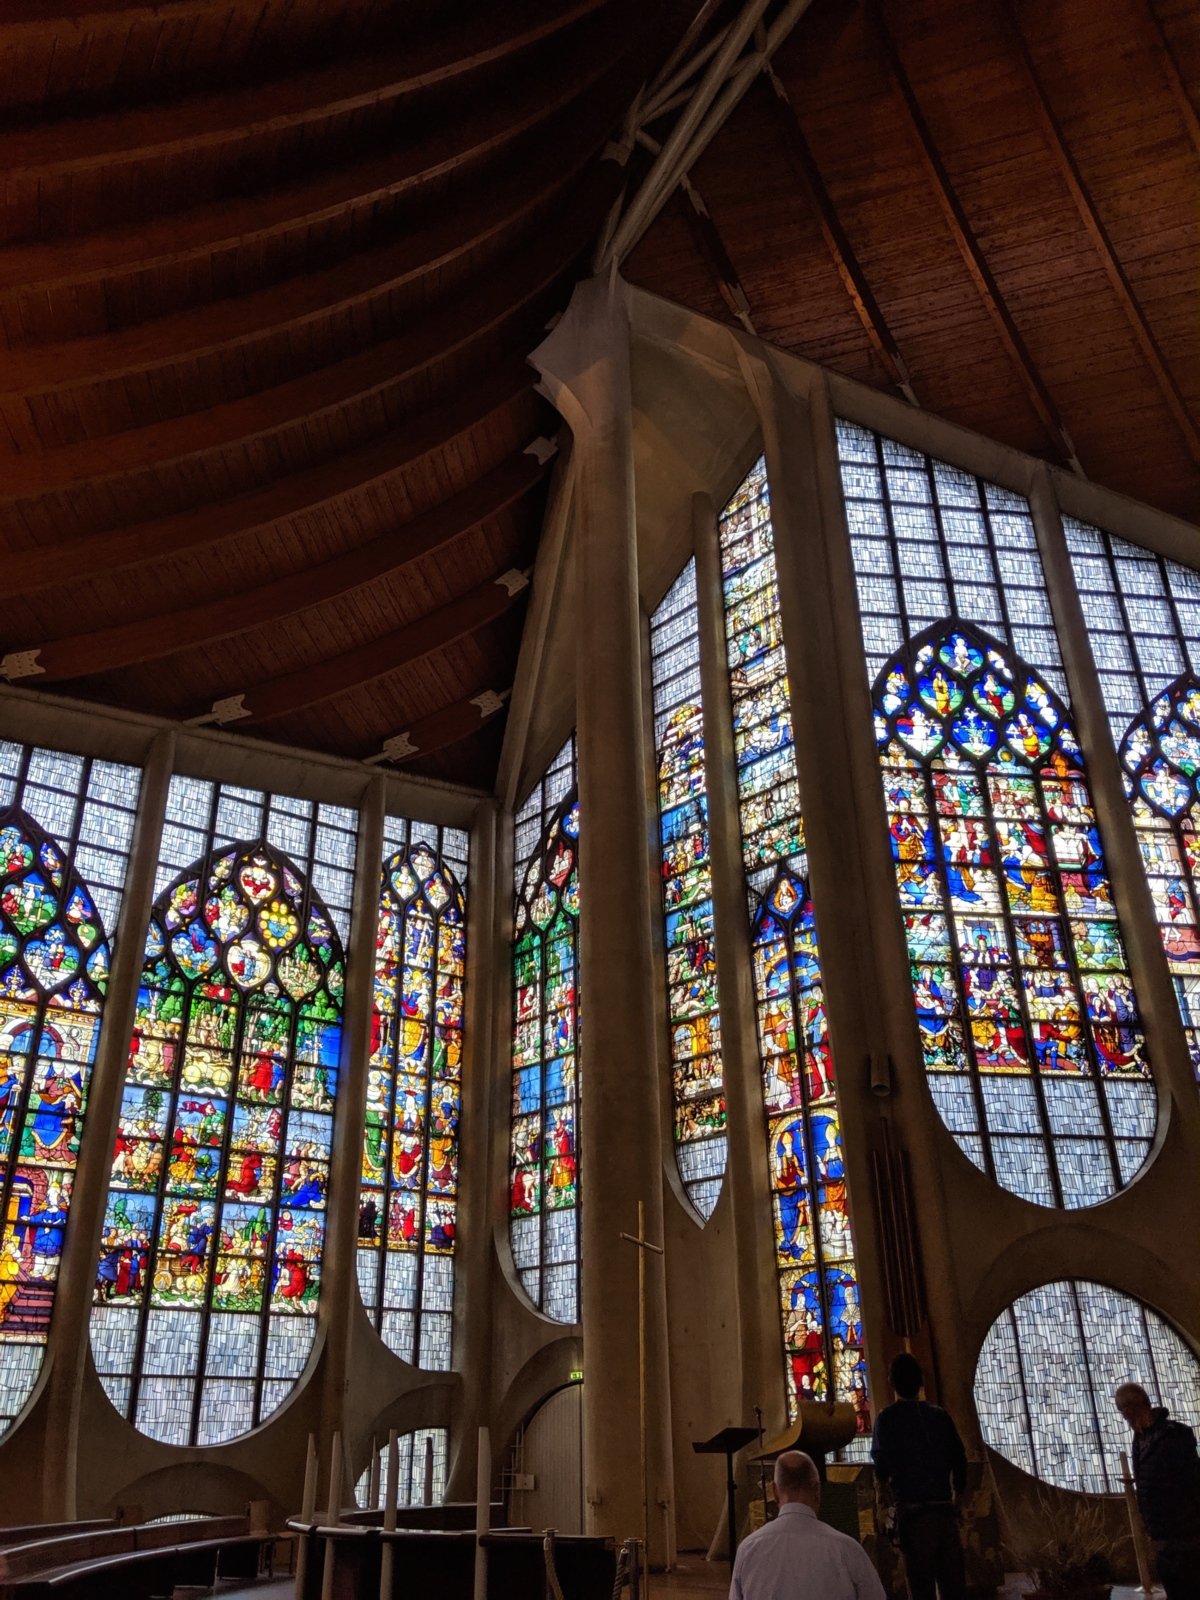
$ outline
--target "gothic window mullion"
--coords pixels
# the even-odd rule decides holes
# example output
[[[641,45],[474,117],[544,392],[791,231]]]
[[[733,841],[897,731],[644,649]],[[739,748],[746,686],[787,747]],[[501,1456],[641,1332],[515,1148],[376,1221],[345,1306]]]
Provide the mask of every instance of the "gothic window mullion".
[[[925,768],[921,775],[931,839],[934,850],[934,871],[938,881],[946,931],[949,970],[957,999],[957,1013],[960,1020],[971,1088],[979,1127],[981,1151],[987,1174],[994,1179],[996,1175],[993,1149],[989,1133],[987,1107],[974,1037],[963,966],[956,957],[957,931],[941,818],[938,814],[932,768]],[[909,952],[909,966],[918,966]]]
[[[1019,943],[1009,895],[1005,886],[1000,883],[1000,913],[1008,946],[1009,970],[1029,1056],[1029,1072],[1041,1122],[1040,1141],[1045,1157],[1056,1205],[1064,1205],[1064,1190],[1046,1097],[1042,1071],[1036,1052],[1036,1023],[1031,1013],[1019,953]],[[992,870],[998,873],[1002,855],[991,791],[991,767],[978,770],[991,851],[995,865]],[[1056,867],[1048,859],[1047,867],[1053,874],[1056,893],[1055,915],[1063,924],[1066,945],[1070,947],[1068,924]],[[1048,852],[1052,845],[1051,831],[1040,784],[1035,776],[1034,781],[1039,803],[1039,824]],[[1084,1004],[1082,987],[1076,970],[1074,976],[1081,1013]]]

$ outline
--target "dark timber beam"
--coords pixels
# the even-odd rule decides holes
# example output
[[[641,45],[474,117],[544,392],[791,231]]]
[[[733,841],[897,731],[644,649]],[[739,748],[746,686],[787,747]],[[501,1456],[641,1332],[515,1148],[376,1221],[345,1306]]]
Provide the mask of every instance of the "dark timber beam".
[[[44,644],[34,651],[39,683],[84,676],[171,656],[181,651],[262,627],[336,600],[380,580],[503,513],[534,489],[543,476],[545,460],[524,452],[505,461],[461,492],[408,522],[331,559],[252,588],[240,588],[189,607]]]
[[[365,753],[364,758],[371,763],[387,762],[400,763],[422,755],[426,755],[460,742],[474,735],[482,724],[503,710],[512,692],[510,688],[498,691],[487,689],[444,706],[411,724],[408,729],[385,740],[378,753]]]
[[[1175,99],[1195,151],[1200,156],[1200,116],[1179,66],[1173,49],[1155,8],[1154,0],[1145,0],[1156,49],[1171,91]]]
[[[475,121],[440,126],[405,149],[390,151],[314,177],[235,200],[222,199],[146,222],[92,234],[4,248],[0,253],[0,294],[23,294],[191,261],[225,249],[237,248],[345,216],[407,193],[414,193],[437,180],[477,164],[535,128],[604,79],[620,80],[620,94],[626,87],[628,67],[614,68],[610,57],[593,50],[577,74],[560,74],[558,84],[548,87],[539,73],[512,95],[490,104],[484,126]]]
[[[1047,97],[1010,0],[998,0],[1047,146],[1056,160],[1076,210],[1094,248],[1162,398],[1172,416],[1193,460],[1200,466],[1200,431],[1174,378],[1126,274]]]
[[[1019,332],[957,196],[922,111],[879,0],[864,0],[864,7],[889,66],[890,72],[906,109],[908,120],[938,201],[961,256],[1035,412],[1049,436],[1054,449],[1077,471],[1082,471],[1066,426]]]
[[[773,93],[770,97],[777,135],[794,173],[816,215],[824,241],[840,279],[869,340],[894,386],[914,405],[919,403],[911,381],[911,374],[853,248],[804,133],[798,115],[786,89],[772,67],[766,71]]]
[[[287,715],[364,687],[486,626],[507,611],[528,586],[528,575],[510,568],[479,585],[453,601],[353,649],[257,685],[230,699],[242,708],[235,719],[252,725]],[[219,720],[235,720],[226,713]],[[231,702],[217,702],[216,709]]]
[[[514,17],[512,5],[475,13],[467,25],[460,23],[432,41],[410,36],[401,48],[356,56],[323,68],[220,93],[186,95],[172,102],[9,130],[5,136],[5,165],[9,179],[47,176],[161,158],[273,134],[388,103],[497,65],[570,28],[573,24],[610,4],[610,0],[574,0],[548,10],[525,4]],[[0,20],[0,42],[7,31]]]
[[[473,385],[438,410],[421,415],[383,437],[314,467],[237,497],[149,521],[7,554],[5,576],[8,595],[61,587],[65,573],[75,581],[204,548],[237,536],[252,535],[283,520],[327,505],[371,486],[438,450],[529,392],[533,377],[524,356],[507,358],[489,377]],[[38,675],[34,665],[25,676]]]

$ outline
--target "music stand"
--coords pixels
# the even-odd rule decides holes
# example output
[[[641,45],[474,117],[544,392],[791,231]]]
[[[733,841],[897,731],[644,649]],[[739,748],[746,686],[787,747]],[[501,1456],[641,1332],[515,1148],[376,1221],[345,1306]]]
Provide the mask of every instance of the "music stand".
[[[758,1439],[758,1428],[731,1426],[722,1430],[707,1440],[693,1442],[693,1450],[697,1453],[718,1453],[726,1456],[727,1479],[728,1551],[731,1567],[735,1557],[737,1545],[736,1522],[736,1482],[733,1470],[733,1456],[747,1444]]]

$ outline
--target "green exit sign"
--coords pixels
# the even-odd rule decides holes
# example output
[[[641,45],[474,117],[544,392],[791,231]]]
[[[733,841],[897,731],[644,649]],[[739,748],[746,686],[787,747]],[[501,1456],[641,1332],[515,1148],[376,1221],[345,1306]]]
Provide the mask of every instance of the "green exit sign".
[[[575,1383],[582,1383],[584,1376],[582,1369],[572,1370],[569,1374],[569,1381]]]

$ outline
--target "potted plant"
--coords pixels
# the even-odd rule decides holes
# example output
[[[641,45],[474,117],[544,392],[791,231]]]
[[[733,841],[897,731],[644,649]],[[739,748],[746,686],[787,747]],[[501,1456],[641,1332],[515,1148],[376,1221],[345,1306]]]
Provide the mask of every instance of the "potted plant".
[[[1081,1497],[1067,1502],[1039,1496],[1036,1521],[1044,1528],[1053,1529],[1047,1536],[1010,1547],[1009,1555],[1016,1565],[1035,1586],[1025,1591],[1025,1600],[1111,1600],[1115,1543],[1107,1528],[1104,1507]]]

